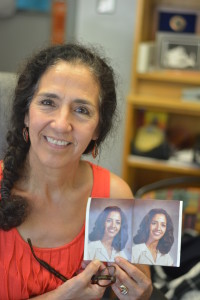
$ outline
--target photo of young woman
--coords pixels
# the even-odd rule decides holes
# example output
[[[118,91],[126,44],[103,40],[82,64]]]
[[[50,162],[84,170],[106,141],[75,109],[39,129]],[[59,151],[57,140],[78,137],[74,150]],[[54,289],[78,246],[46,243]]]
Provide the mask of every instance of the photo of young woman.
[[[124,213],[119,207],[115,206],[108,206],[101,212],[96,221],[93,230],[89,235],[89,239],[90,241],[88,247],[88,251],[89,259],[98,259],[102,261],[114,261],[115,256],[119,256],[127,258],[123,250],[125,246],[128,239],[128,228],[127,221],[126,217]]]
[[[135,245],[132,249],[132,262],[135,263],[158,265],[173,266],[173,260],[169,252],[174,242],[174,228],[172,220],[170,216],[167,211],[161,208],[154,208],[149,211],[144,217],[140,224],[137,234],[133,237],[133,241]]]

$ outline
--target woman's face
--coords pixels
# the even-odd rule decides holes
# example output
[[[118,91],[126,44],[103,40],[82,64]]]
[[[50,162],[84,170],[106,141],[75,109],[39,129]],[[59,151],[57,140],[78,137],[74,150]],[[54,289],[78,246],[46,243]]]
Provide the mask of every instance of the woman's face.
[[[41,78],[37,89],[31,102],[29,112],[25,117],[25,123],[29,130],[31,144],[30,151],[30,155],[35,163],[39,162],[46,166],[53,168],[63,167],[68,163],[79,159],[87,147],[90,141],[98,138],[99,108],[99,86],[91,72],[88,68],[80,64],[72,64],[61,61],[52,66],[45,72]]]
[[[155,214],[151,221],[150,226],[150,230],[149,239],[154,240],[160,240],[164,235],[166,231],[167,224],[167,220],[165,215],[163,214]]]
[[[113,238],[117,235],[120,230],[121,226],[121,217],[120,213],[116,211],[113,211],[109,213],[106,219],[105,224],[104,238]]]

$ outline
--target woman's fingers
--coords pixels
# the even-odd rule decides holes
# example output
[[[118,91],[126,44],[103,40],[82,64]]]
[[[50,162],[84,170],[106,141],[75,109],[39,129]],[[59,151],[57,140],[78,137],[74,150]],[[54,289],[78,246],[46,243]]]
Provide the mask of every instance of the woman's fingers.
[[[89,260],[86,260],[82,261],[81,265],[82,269],[84,269],[88,266],[86,265],[89,265],[91,261]]]
[[[98,260],[94,260],[89,263],[87,262],[85,265],[84,275],[82,272],[79,276],[84,276],[85,280],[88,281],[90,280],[92,276],[98,272],[98,270],[102,268],[103,265],[104,267],[103,263]]]
[[[117,257],[116,260],[116,279],[117,277],[116,283],[112,286],[113,290],[119,298],[120,299],[145,299],[143,300],[149,299],[150,296],[152,292],[152,284],[150,278],[135,266],[130,263],[126,260],[122,258]],[[125,295],[122,293],[126,293]]]
[[[69,280],[65,283],[59,287],[58,291],[62,296],[63,294],[63,299],[78,299],[76,300],[83,299],[99,299],[103,296],[105,289],[106,288],[101,287],[96,284],[91,284],[91,279],[94,274],[96,274],[103,264],[99,261],[97,260],[93,260],[95,261],[91,261],[81,273]]]
[[[117,257],[116,260],[117,265],[129,275],[136,283],[141,284],[142,284],[147,281],[149,282],[149,276],[139,269],[137,266],[133,265],[126,260],[120,257]]]

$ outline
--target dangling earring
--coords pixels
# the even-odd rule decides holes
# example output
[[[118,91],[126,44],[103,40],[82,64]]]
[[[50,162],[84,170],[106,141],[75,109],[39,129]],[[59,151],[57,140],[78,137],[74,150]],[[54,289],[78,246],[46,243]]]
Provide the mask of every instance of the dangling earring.
[[[96,141],[95,143],[92,151],[92,155],[94,159],[96,158],[98,154],[98,149]]]
[[[23,129],[23,137],[25,142],[28,143],[29,139],[29,136],[28,129],[29,128],[25,127]]]

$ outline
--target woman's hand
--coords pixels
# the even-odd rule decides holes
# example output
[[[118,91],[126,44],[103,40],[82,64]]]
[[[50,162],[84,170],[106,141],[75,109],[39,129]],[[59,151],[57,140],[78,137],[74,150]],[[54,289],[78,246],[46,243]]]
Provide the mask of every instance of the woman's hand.
[[[81,300],[98,299],[102,298],[103,295],[105,291],[105,288],[101,287],[96,284],[91,284],[91,277],[95,274],[96,274],[98,270],[105,267],[101,262],[97,260],[92,260],[86,267],[84,271],[83,271],[79,274],[66,282],[54,291],[54,297],[56,298],[52,298],[52,300],[54,299],[58,300],[60,299],[64,300],[71,299]]]
[[[137,267],[126,260],[120,257],[116,257],[116,263],[114,264],[116,267],[116,283],[112,285],[112,289],[119,299],[126,300],[130,299],[133,300],[145,300],[149,299],[153,289],[151,279],[142,271]],[[128,290],[128,294],[124,295],[120,292],[120,285],[124,285]]]

